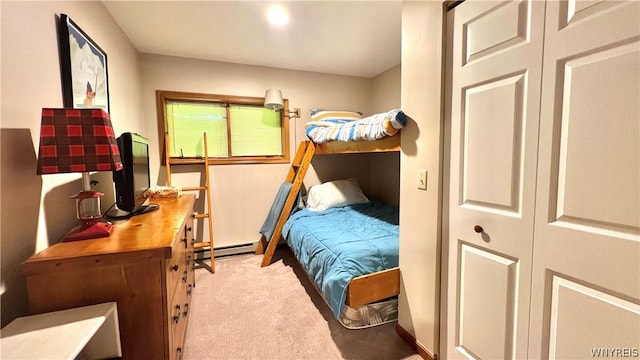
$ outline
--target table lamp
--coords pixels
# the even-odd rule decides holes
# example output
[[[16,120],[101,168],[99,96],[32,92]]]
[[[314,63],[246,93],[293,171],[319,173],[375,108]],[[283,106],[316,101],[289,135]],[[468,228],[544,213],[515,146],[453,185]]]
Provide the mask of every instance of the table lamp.
[[[70,241],[97,238],[109,236],[112,229],[112,224],[108,222],[103,222],[100,207],[100,197],[104,195],[92,189],[90,181],[89,172],[94,171],[115,171],[122,170],[123,166],[109,115],[101,109],[42,108],[42,116],[37,175],[78,172],[82,173],[83,190],[70,198],[76,199],[76,214],[81,223],[62,238],[63,241]]]

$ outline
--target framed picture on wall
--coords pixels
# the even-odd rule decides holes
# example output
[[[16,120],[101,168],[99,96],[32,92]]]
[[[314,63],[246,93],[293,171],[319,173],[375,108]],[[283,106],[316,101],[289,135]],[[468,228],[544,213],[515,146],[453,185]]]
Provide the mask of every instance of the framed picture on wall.
[[[82,29],[65,14],[60,14],[59,39],[62,83],[64,107],[71,108],[100,108],[109,113],[109,96],[107,62],[107,55]]]

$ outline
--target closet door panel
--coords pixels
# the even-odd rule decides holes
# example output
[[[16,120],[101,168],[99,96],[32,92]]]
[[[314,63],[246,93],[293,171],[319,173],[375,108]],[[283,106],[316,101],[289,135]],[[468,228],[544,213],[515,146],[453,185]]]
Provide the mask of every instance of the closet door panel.
[[[637,352],[638,335],[635,331],[612,331],[602,324],[612,323],[623,329],[635,329],[638,325],[638,315],[640,311],[640,305],[619,297],[613,296],[592,286],[585,286],[577,282],[555,275],[551,280],[552,302],[550,308],[549,358],[564,359],[574,359],[581,353],[583,358],[600,357],[608,352],[610,357],[620,357],[623,352],[630,354],[634,348]],[[619,351],[619,355],[614,354]]]
[[[447,244],[447,328],[445,358],[509,359],[526,357],[532,252],[535,183],[539,111],[544,1],[467,1],[453,9],[452,55],[446,64],[451,67],[450,96],[451,148],[450,160],[449,217]]]
[[[495,80],[479,86],[475,86],[464,90],[462,136],[463,142],[461,192],[462,206],[473,207],[481,211],[507,211],[518,217],[520,211],[519,200],[522,191],[520,177],[522,169],[520,156],[523,144],[522,138],[523,110],[526,81],[526,74],[521,73],[507,78]]]
[[[490,8],[464,24],[463,29],[463,54],[462,58],[463,64],[494,54],[500,51],[526,42],[528,37],[528,18],[529,12],[528,3],[523,1],[516,2],[504,2]]]
[[[638,167],[629,164],[640,164],[640,152],[638,148],[638,135],[640,131],[640,121],[630,121],[640,118],[638,98],[626,94],[640,94],[640,62],[638,41],[576,58],[563,63],[564,76],[557,79],[562,92],[561,113],[555,115],[559,122],[560,133],[554,141],[558,143],[560,153],[554,160],[559,172],[552,177],[557,192],[554,199],[556,221],[577,224],[581,223],[593,228],[584,230],[592,231],[638,229],[640,221],[640,192]]]
[[[460,288],[458,309],[459,326],[456,335],[456,342],[459,348],[472,357],[482,359],[499,359],[513,352],[514,319],[516,316],[518,264],[518,260],[502,254],[496,254],[461,242],[459,252],[459,280]]]
[[[529,358],[590,358],[600,351],[638,351],[640,335],[640,45],[640,2],[611,2],[588,3],[573,9],[567,3],[549,2],[547,6],[540,129],[540,142],[535,227]]]

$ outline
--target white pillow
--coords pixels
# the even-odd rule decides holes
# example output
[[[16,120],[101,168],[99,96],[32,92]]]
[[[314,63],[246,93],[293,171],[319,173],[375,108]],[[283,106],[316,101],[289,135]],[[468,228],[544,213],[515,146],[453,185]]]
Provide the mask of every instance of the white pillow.
[[[369,203],[369,200],[363,193],[355,177],[347,179],[332,181],[317,185],[312,186],[309,190],[307,198],[307,207],[313,211],[322,211],[334,207],[340,207],[355,204]]]

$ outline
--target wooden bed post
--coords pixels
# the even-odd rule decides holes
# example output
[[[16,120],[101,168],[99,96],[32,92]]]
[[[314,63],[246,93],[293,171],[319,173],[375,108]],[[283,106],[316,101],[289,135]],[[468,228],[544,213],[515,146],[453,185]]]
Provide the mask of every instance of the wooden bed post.
[[[270,265],[276,247],[281,237],[283,227],[289,216],[311,161],[315,152],[315,144],[310,141],[305,141],[300,143],[286,178],[285,181],[293,184],[286,199],[272,235],[267,244],[265,237],[262,236],[255,253],[258,255],[264,253],[261,266],[264,267]]]

